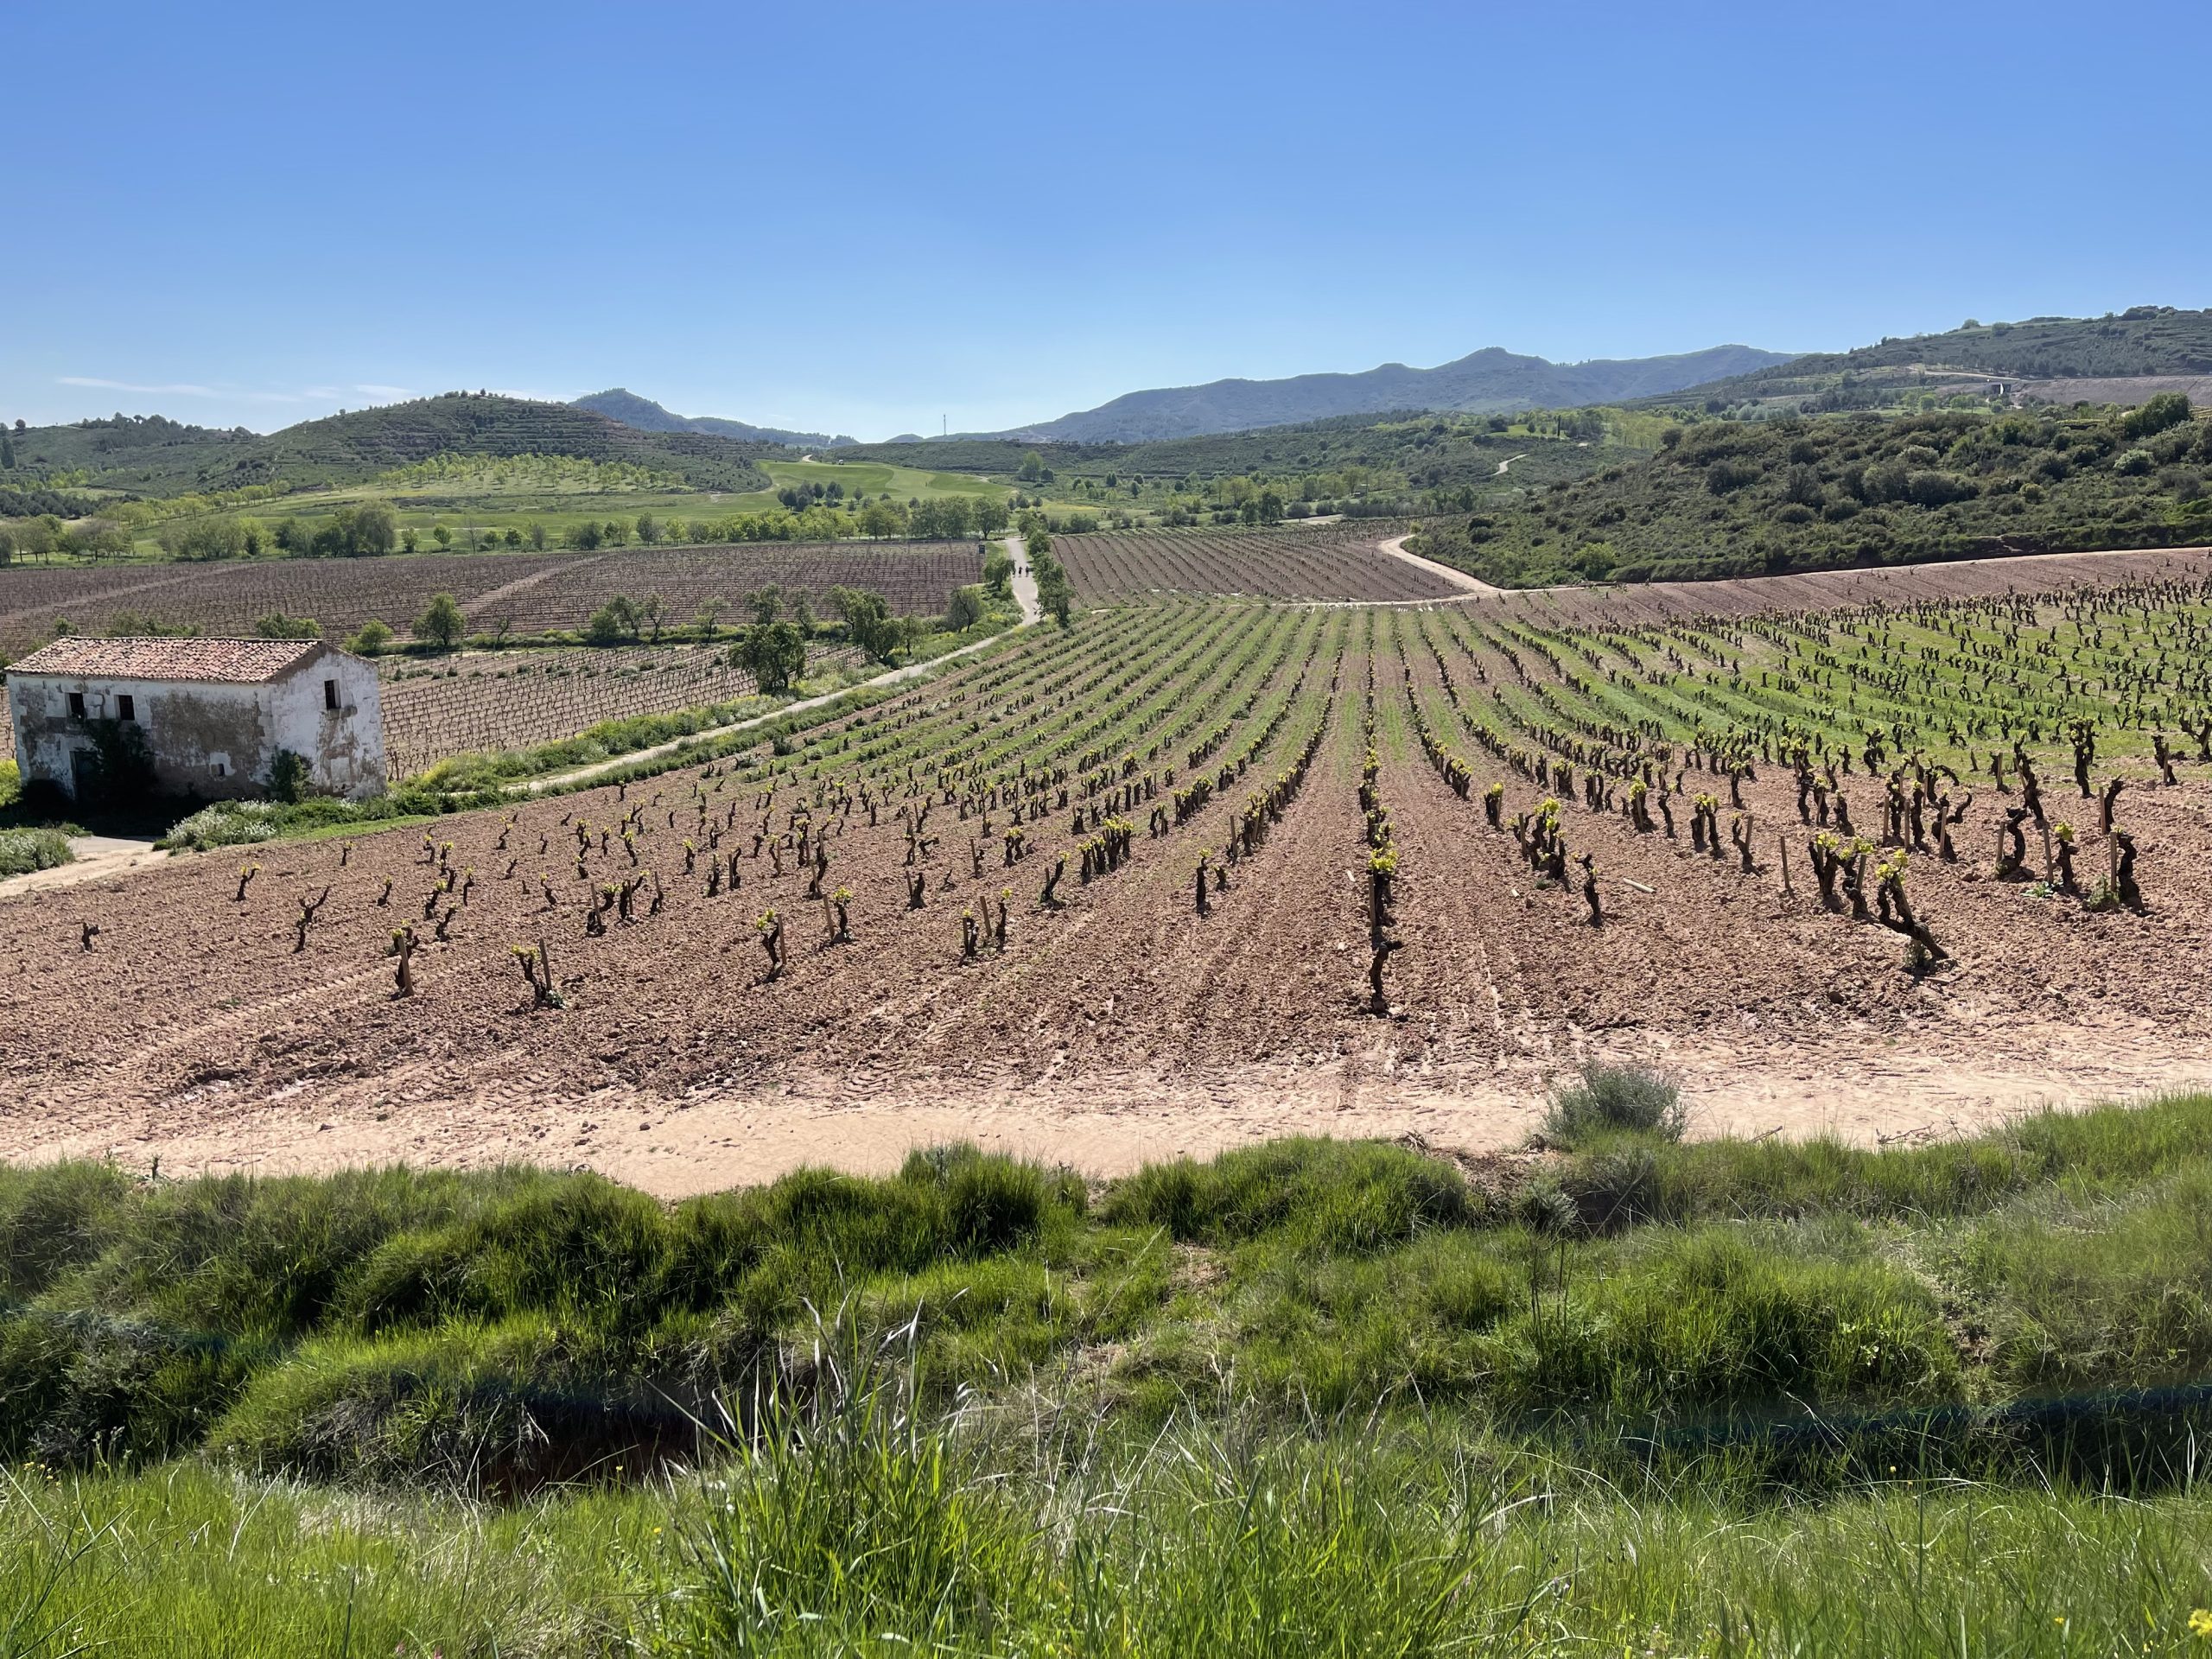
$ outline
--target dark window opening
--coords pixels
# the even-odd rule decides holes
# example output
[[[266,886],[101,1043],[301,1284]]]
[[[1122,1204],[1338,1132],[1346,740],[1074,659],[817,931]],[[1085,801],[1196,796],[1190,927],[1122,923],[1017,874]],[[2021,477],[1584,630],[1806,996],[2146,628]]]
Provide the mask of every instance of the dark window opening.
[[[118,720],[124,721],[135,721],[135,698],[130,694],[118,694],[117,701]]]
[[[338,683],[334,678],[324,680],[323,685],[326,710],[335,711],[340,708]]]
[[[82,720],[86,717],[86,708],[85,694],[78,691],[68,692],[68,707],[70,718]]]

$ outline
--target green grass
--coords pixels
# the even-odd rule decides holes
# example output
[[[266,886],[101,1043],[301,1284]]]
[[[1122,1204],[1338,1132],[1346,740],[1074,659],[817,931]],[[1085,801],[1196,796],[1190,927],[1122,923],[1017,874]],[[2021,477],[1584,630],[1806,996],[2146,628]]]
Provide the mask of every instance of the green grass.
[[[58,1655],[102,1643],[137,1653],[2038,1653],[2183,1651],[2212,1593],[2212,1511],[2196,1484],[2212,1323],[2212,1096],[2031,1118],[1971,1140],[1907,1150],[1600,1135],[1577,1151],[1461,1169],[1391,1145],[1292,1140],[1147,1169],[1104,1185],[959,1147],[918,1154],[883,1180],[815,1171],[669,1208],[596,1177],[524,1169],[151,1181],[101,1164],[0,1171],[0,1654]]]
[[[1956,1421],[1910,1457],[1946,1469],[2050,1449],[2044,1409],[2055,1398],[2192,1383],[2212,1363],[2212,1097],[2036,1119],[1971,1141],[1905,1152],[1611,1135],[1499,1182],[1469,1183],[1452,1165],[1385,1145],[1293,1140],[1144,1170],[1093,1194],[1071,1176],[957,1149],[916,1156],[888,1181],[802,1172],[766,1188],[664,1208],[596,1178],[517,1170],[479,1175],[388,1171],[315,1180],[143,1182],[93,1166],[0,1173],[0,1456],[156,1455],[213,1444],[269,1466],[395,1480],[416,1467],[519,1484],[671,1451],[720,1387],[786,1379],[817,1310],[843,1307],[865,1332],[912,1327],[928,1397],[996,1396],[1053,1377],[1111,1417],[1160,1422],[1197,1399],[1286,1421],[1448,1402],[1503,1433],[1564,1426],[1635,1462],[1650,1435],[1751,1448],[1783,1479],[1821,1483],[1866,1461],[1844,1436],[1808,1465],[1793,1439],[1817,1420],[1868,1421],[1871,1446]],[[2106,1421],[2058,1427],[2095,1455],[2165,1456],[2167,1419]],[[523,1419],[550,1410],[566,1427],[531,1442]]]
[[[784,1410],[760,1452],[645,1491],[565,1493],[494,1508],[429,1495],[340,1491],[182,1463],[136,1476],[19,1471],[0,1491],[0,1638],[10,1654],[238,1655],[651,1656],[887,1654],[1175,1656],[1712,1654],[2055,1656],[2202,1652],[2190,1616],[2212,1604],[2212,1504],[2193,1490],[2139,1501],[2081,1490],[1884,1478],[1821,1503],[1769,1503],[1719,1479],[1695,1490],[1610,1486],[1565,1460],[1513,1455],[1435,1415],[1285,1434],[1181,1422],[1143,1440],[1087,1435],[1084,1426],[970,1415],[950,1429],[866,1373],[814,1408]]]

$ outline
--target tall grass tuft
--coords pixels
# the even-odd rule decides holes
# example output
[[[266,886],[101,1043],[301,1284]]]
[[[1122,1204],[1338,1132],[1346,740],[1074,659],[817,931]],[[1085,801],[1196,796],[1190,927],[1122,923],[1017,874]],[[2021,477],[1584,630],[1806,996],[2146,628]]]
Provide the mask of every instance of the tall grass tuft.
[[[1589,1060],[1580,1068],[1574,1081],[1554,1092],[1544,1122],[1543,1136],[1549,1145],[1572,1150],[1605,1135],[1626,1134],[1652,1136],[1668,1141],[1680,1141],[1687,1126],[1687,1113],[1680,1100],[1680,1086],[1667,1075],[1641,1065]]]

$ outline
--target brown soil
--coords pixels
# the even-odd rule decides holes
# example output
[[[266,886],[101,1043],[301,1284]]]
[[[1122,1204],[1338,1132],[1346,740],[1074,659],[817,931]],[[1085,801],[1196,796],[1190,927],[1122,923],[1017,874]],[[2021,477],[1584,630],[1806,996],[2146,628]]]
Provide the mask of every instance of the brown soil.
[[[1056,910],[1034,902],[1052,857],[1072,840],[1060,813],[1033,828],[1039,851],[1012,869],[969,870],[967,825],[931,861],[927,908],[906,909],[902,836],[856,813],[832,841],[832,881],[852,888],[853,942],[826,945],[795,863],[745,858],[740,893],[707,899],[665,816],[694,774],[518,807],[509,845],[523,856],[509,880],[501,815],[461,816],[436,827],[478,881],[441,945],[423,917],[434,874],[416,830],[174,860],[134,875],[9,896],[0,904],[0,1156],[109,1155],[168,1168],[317,1169],[401,1158],[459,1166],[518,1159],[587,1164],[666,1195],[760,1179],[804,1161],[881,1169],[915,1145],[956,1137],[1107,1171],[1289,1132],[1420,1135],[1440,1148],[1506,1146],[1526,1135],[1548,1080],[1588,1053],[1640,1055],[1674,1065],[1704,1128],[1856,1137],[1943,1132],[2041,1103],[2072,1103],[2212,1082],[2212,779],[2130,789],[2145,912],[2094,914],[1988,874],[1996,804],[1985,801],[1958,833],[1961,862],[1916,858],[1912,890],[1926,919],[1959,961],[1916,983],[1904,970],[1903,940],[1826,912],[1811,894],[1787,774],[1764,768],[1745,801],[1760,826],[1761,869],[1567,806],[1568,833],[1595,855],[1606,920],[1589,925],[1580,895],[1540,887],[1479,804],[1493,778],[1507,784],[1507,814],[1535,805],[1538,791],[1481,754],[1468,799],[1438,778],[1408,728],[1408,696],[1435,696],[1433,660],[1412,641],[1413,617],[1377,622],[1380,650],[1402,624],[1412,691],[1392,655],[1380,666],[1381,788],[1398,834],[1405,950],[1391,959],[1390,1016],[1364,1012],[1357,690],[1364,660],[1354,647],[1321,752],[1284,820],[1203,920],[1192,913],[1189,873],[1229,809],[1221,802],[1088,887],[1071,870]],[[588,938],[566,820],[610,821],[656,794],[646,809],[642,866],[658,869],[667,899],[660,913]],[[963,963],[961,909],[1007,886],[1016,894],[1004,954]],[[569,1007],[535,1012],[510,950],[542,937]],[[1790,582],[2011,584],[1986,565]],[[769,985],[753,919],[772,904],[785,921],[789,966]],[[412,923],[418,989],[393,995],[391,931]],[[300,953],[292,927],[301,896],[333,889]],[[1775,832],[1793,839],[1793,897],[1775,867]],[[628,873],[620,846],[588,863],[595,881]],[[1851,785],[1862,823],[1876,821],[1873,785]],[[2082,868],[2102,869],[2099,841],[2084,836]],[[535,878],[549,869],[559,906],[548,912]],[[235,902],[241,862],[263,867]]]
[[[1573,824],[1601,863],[1656,891],[1607,883],[1608,923],[1593,931],[1565,894],[1535,890],[1504,838],[1414,755],[1386,761],[1382,786],[1399,824],[1407,950],[1392,962],[1393,1018],[1359,1012],[1363,955],[1353,866],[1361,852],[1347,715],[1280,831],[1203,924],[1188,912],[1183,849],[1145,844],[1137,862],[1049,914],[1018,906],[1005,957],[961,965],[957,908],[1001,870],[906,913],[893,836],[854,830],[838,842],[838,876],[856,890],[855,944],[823,949],[798,878],[750,870],[735,900],[674,880],[664,914],[583,939],[574,907],[542,919],[535,891],[499,879],[493,817],[454,821],[457,855],[486,872],[448,944],[423,950],[415,997],[396,1001],[381,946],[400,918],[419,920],[426,874],[408,831],[364,839],[343,871],[334,844],[269,849],[245,904],[233,903],[237,865],[210,855],[124,883],[30,894],[10,906],[10,963],[0,958],[0,1044],[14,1057],[0,1145],[10,1154],[99,1154],[188,1166],[311,1168],[366,1159],[587,1161],[666,1192],[725,1185],[808,1160],[880,1167],[915,1143],[962,1135],[1101,1169],[1290,1130],[1423,1135],[1440,1146],[1496,1147],[1526,1134],[1546,1075],[1592,1048],[1671,1058],[1684,1069],[1708,1125],[1872,1135],[1974,1120],[2040,1099],[2079,1100],[2212,1077],[2205,785],[2146,794],[2138,810],[2150,873],[2151,912],[2091,916],[1953,869],[1929,871],[1921,905],[1963,965],[1918,987],[1900,969],[1898,941],[1715,861],[1599,817]],[[572,1006],[533,1014],[507,948],[546,935]],[[769,900],[788,918],[793,962],[782,983],[765,985],[751,918]],[[335,887],[304,955],[290,950],[297,893]],[[523,808],[521,831],[555,826],[564,802]],[[1751,791],[1769,822],[1783,810],[1770,783]],[[89,956],[77,944],[82,918],[104,930]],[[397,878],[391,907],[372,903],[385,873]]]

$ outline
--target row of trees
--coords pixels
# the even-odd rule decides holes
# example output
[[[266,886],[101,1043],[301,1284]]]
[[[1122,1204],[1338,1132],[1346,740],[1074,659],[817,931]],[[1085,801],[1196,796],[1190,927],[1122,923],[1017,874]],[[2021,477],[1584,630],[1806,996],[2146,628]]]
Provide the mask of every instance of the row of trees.
[[[79,556],[110,556],[128,551],[131,541],[126,526],[113,519],[96,516],[69,523],[53,514],[0,520],[0,566],[60,554]]]

